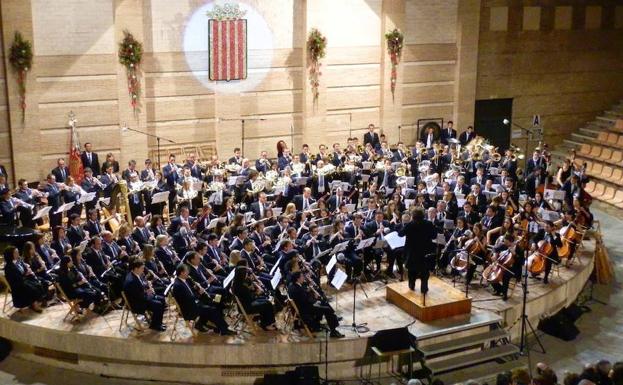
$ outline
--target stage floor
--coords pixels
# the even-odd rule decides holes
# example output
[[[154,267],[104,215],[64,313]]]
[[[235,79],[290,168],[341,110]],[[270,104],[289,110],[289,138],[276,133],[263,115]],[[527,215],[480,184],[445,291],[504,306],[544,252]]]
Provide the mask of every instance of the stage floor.
[[[217,383],[253,383],[247,380],[267,372],[283,370],[299,365],[323,363],[324,358],[323,347],[324,335],[319,335],[313,341],[299,334],[288,335],[283,333],[258,331],[253,337],[246,334],[228,337],[211,334],[201,334],[194,340],[181,322],[177,325],[181,335],[172,341],[170,332],[173,318],[166,320],[170,330],[162,334],[147,330],[138,334],[130,328],[119,329],[121,311],[113,311],[103,316],[90,315],[77,324],[64,321],[67,306],[55,305],[38,314],[28,310],[19,312],[12,308],[0,316],[0,336],[13,340],[16,353],[27,359],[43,361],[68,368],[100,374],[134,378],[139,371],[157,364],[162,370],[147,372],[156,379],[167,381],[183,378],[189,382],[204,383],[207,374],[220,379]],[[419,321],[386,300],[386,284],[378,281],[358,285],[355,306],[357,323],[366,323],[366,328],[358,332],[352,329],[354,291],[347,285],[338,293],[329,288],[326,292],[338,314],[343,317],[340,328],[347,338],[329,341],[329,369],[340,378],[352,376],[367,349],[368,337],[381,330],[405,327],[420,340],[439,338],[450,332],[498,321],[515,337],[518,333],[518,322],[521,312],[522,290],[518,285],[512,297],[506,302],[492,295],[491,289],[480,286],[476,278],[470,288],[469,295],[472,299],[472,310],[470,314],[429,322]],[[538,318],[555,312],[574,301],[590,276],[593,268],[594,241],[586,241],[581,254],[581,264],[576,262],[571,268],[560,267],[560,277],[555,272],[548,286],[530,278],[527,313],[536,326]],[[453,280],[443,277],[445,284],[453,285]],[[464,290],[464,284],[457,282],[456,289]],[[208,346],[210,354],[205,354]]]

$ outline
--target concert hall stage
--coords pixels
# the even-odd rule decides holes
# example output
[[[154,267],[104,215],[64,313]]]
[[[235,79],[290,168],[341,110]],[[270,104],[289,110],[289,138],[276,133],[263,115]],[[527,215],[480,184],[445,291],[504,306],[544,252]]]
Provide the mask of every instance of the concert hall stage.
[[[300,365],[318,365],[323,377],[325,356],[325,336],[321,333],[314,341],[298,335],[289,336],[275,332],[257,332],[256,336],[245,335],[226,337],[211,334],[199,335],[194,341],[181,323],[182,336],[171,342],[170,333],[143,332],[139,335],[128,329],[119,330],[120,311],[114,311],[104,316],[90,316],[76,325],[62,320],[68,308],[55,305],[38,314],[27,310],[20,312],[10,308],[0,318],[0,335],[14,342],[13,353],[27,360],[42,362],[55,366],[107,376],[174,382],[211,384],[251,384],[266,373],[281,373]],[[380,282],[365,283],[357,288],[356,323],[367,323],[368,331],[359,335],[348,326],[352,323],[353,293],[349,287],[336,294],[332,289],[326,289],[338,313],[344,317],[342,331],[347,338],[337,340],[329,339],[327,357],[330,378],[352,378],[367,372],[371,338],[376,331],[405,327],[417,338],[421,347],[447,341],[460,334],[472,333],[498,322],[516,338],[519,331],[519,319],[521,312],[521,286],[517,287],[512,297],[506,302],[492,295],[489,289],[481,288],[476,280],[471,287],[472,313],[431,322],[420,322],[385,299],[387,286]],[[593,269],[595,241],[585,241],[581,253],[581,264],[576,262],[571,268],[560,268],[560,277],[555,272],[548,287],[532,279],[528,296],[527,313],[535,325],[540,317],[549,315],[574,301],[588,280]],[[463,290],[464,285],[457,283],[456,290]],[[444,278],[445,284],[452,285],[452,281]],[[172,319],[167,320],[170,332]]]

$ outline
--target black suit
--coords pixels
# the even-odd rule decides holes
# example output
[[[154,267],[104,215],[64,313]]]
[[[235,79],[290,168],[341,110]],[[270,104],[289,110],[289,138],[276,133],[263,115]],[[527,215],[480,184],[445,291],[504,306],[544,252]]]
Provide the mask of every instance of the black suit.
[[[123,290],[133,312],[140,314],[144,314],[149,309],[152,313],[150,327],[154,329],[158,328],[162,325],[162,321],[165,308],[165,299],[159,295],[147,294],[145,288],[146,283],[132,272],[127,274],[123,287]]]
[[[457,136],[457,132],[455,129],[451,128],[449,133],[448,128],[446,128],[441,131],[440,139],[442,144],[447,145],[449,139],[458,137]]]
[[[62,168],[58,167],[54,168],[51,172],[55,177],[56,178],[56,182],[61,183],[65,183],[66,178],[71,175],[68,166],[67,168],[66,166]]]
[[[372,133],[368,132],[364,134],[364,147],[368,143],[370,143],[374,149],[376,149],[380,148],[380,144],[379,135],[375,132]]]
[[[324,316],[330,329],[333,330],[340,324],[333,308],[327,303],[323,303],[315,300],[313,296],[303,287],[296,283],[294,283],[289,286],[288,291],[290,297],[295,303],[305,324],[314,331],[320,328],[320,319]]]
[[[428,290],[428,285],[429,271],[431,267],[426,257],[430,253],[434,250],[434,245],[432,241],[437,237],[437,231],[432,223],[428,221],[412,221],[404,226],[404,227],[398,234],[401,236],[406,236],[405,247],[405,265],[408,270],[409,288],[414,291],[416,278],[421,278],[421,292],[425,294]]]
[[[173,283],[172,289],[172,293],[178,305],[185,320],[195,320],[198,316],[197,326],[199,327],[203,326],[209,321],[213,322],[220,333],[227,332],[228,326],[223,317],[221,312],[217,308],[201,303],[192,290],[188,283],[183,281],[178,276]]]
[[[458,138],[461,145],[464,146],[470,142],[471,140],[475,138],[476,135],[473,131],[471,134],[467,131],[463,131],[459,136],[459,138]]]
[[[85,152],[84,151],[81,155],[81,160],[84,167],[85,168],[89,167],[93,171],[93,175],[96,176],[100,175],[100,164],[99,162],[97,153],[91,152],[91,156],[89,161],[89,155]]]

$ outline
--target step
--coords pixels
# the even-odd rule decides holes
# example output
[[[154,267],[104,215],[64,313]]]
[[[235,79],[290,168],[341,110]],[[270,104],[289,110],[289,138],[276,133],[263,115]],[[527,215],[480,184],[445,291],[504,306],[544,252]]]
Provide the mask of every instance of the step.
[[[623,108],[620,110],[609,110],[605,111],[605,115],[608,116],[613,117],[617,119],[623,119]]]
[[[606,120],[600,119],[596,119],[598,120],[591,121],[590,124],[598,126],[598,127],[607,128],[611,127],[614,124],[611,122]]]
[[[596,119],[614,124],[616,120],[616,119],[610,117],[604,116],[597,116],[597,118]]]
[[[581,143],[593,143],[595,137],[591,136],[584,135],[584,134],[577,133],[573,132],[575,133],[571,133],[571,138],[575,141]]]
[[[427,357],[445,352],[453,351],[472,346],[508,337],[508,333],[503,329],[493,329],[493,330],[485,332],[443,342],[420,347],[418,349]]]
[[[483,364],[473,368],[467,368],[460,371],[447,373],[447,374],[437,377],[446,384],[463,384],[467,378],[474,380],[477,384],[495,384],[498,374],[517,369],[528,369],[525,362],[521,360],[514,360],[499,364],[500,363]]]
[[[425,365],[430,369],[432,373],[436,374],[477,364],[520,353],[517,346],[510,344],[498,346],[493,348],[464,355],[461,355],[447,359],[428,363]]]
[[[578,130],[584,135],[589,136],[592,138],[593,138],[597,137],[600,132],[602,132],[602,130],[591,128],[586,127],[582,127]]]
[[[579,148],[582,144],[584,142],[579,142],[576,140],[567,139],[563,139],[563,143],[571,147],[572,148]]]

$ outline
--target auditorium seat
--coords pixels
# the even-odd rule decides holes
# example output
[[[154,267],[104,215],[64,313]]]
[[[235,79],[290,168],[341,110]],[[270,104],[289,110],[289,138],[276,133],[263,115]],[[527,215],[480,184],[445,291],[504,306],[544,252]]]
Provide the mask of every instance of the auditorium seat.
[[[620,189],[616,191],[613,198],[606,200],[607,202],[613,205],[623,204],[623,190],[620,190]]]
[[[621,161],[623,160],[623,152],[618,150],[614,150],[612,153],[612,155],[608,162],[610,163],[618,166],[621,165]]]
[[[605,190],[606,186],[604,184],[600,183],[597,183],[596,182],[594,191],[590,194],[595,198],[599,198],[604,195]]]
[[[590,173],[592,175],[600,175],[602,172],[604,165],[601,163],[596,162],[594,163]]]
[[[602,147],[600,146],[594,145],[592,146],[591,147],[591,151],[589,155],[590,156],[594,158],[599,158],[601,154],[602,150]]]
[[[616,190],[611,186],[606,186],[604,192],[604,194],[599,199],[607,202],[615,198]]]
[[[619,148],[623,148],[623,135],[620,135],[616,144],[617,147]]]
[[[595,190],[596,186],[596,183],[592,181],[591,181],[587,183],[585,187],[585,192],[586,192],[592,195],[592,194]]]
[[[616,146],[617,141],[618,143],[619,135],[615,133],[608,133],[607,136],[606,144],[607,144],[610,146]]]
[[[612,176],[613,170],[613,168],[609,166],[604,166],[602,169],[601,173],[598,175],[604,179],[608,179]]]
[[[623,180],[623,169],[620,167],[616,167],[618,168],[614,168],[613,173],[610,179],[611,181],[612,182],[618,185],[620,185],[623,183],[622,178]]]
[[[606,161],[610,160],[612,156],[612,149],[606,147],[602,147],[601,150],[601,154],[597,157],[599,157],[599,159]]]
[[[592,145],[584,143],[586,144],[582,144],[580,148],[580,154],[585,155],[589,155],[591,152],[591,146]]]
[[[596,140],[603,143],[607,142],[609,133],[605,131],[601,131],[603,132],[599,132],[597,137]]]

